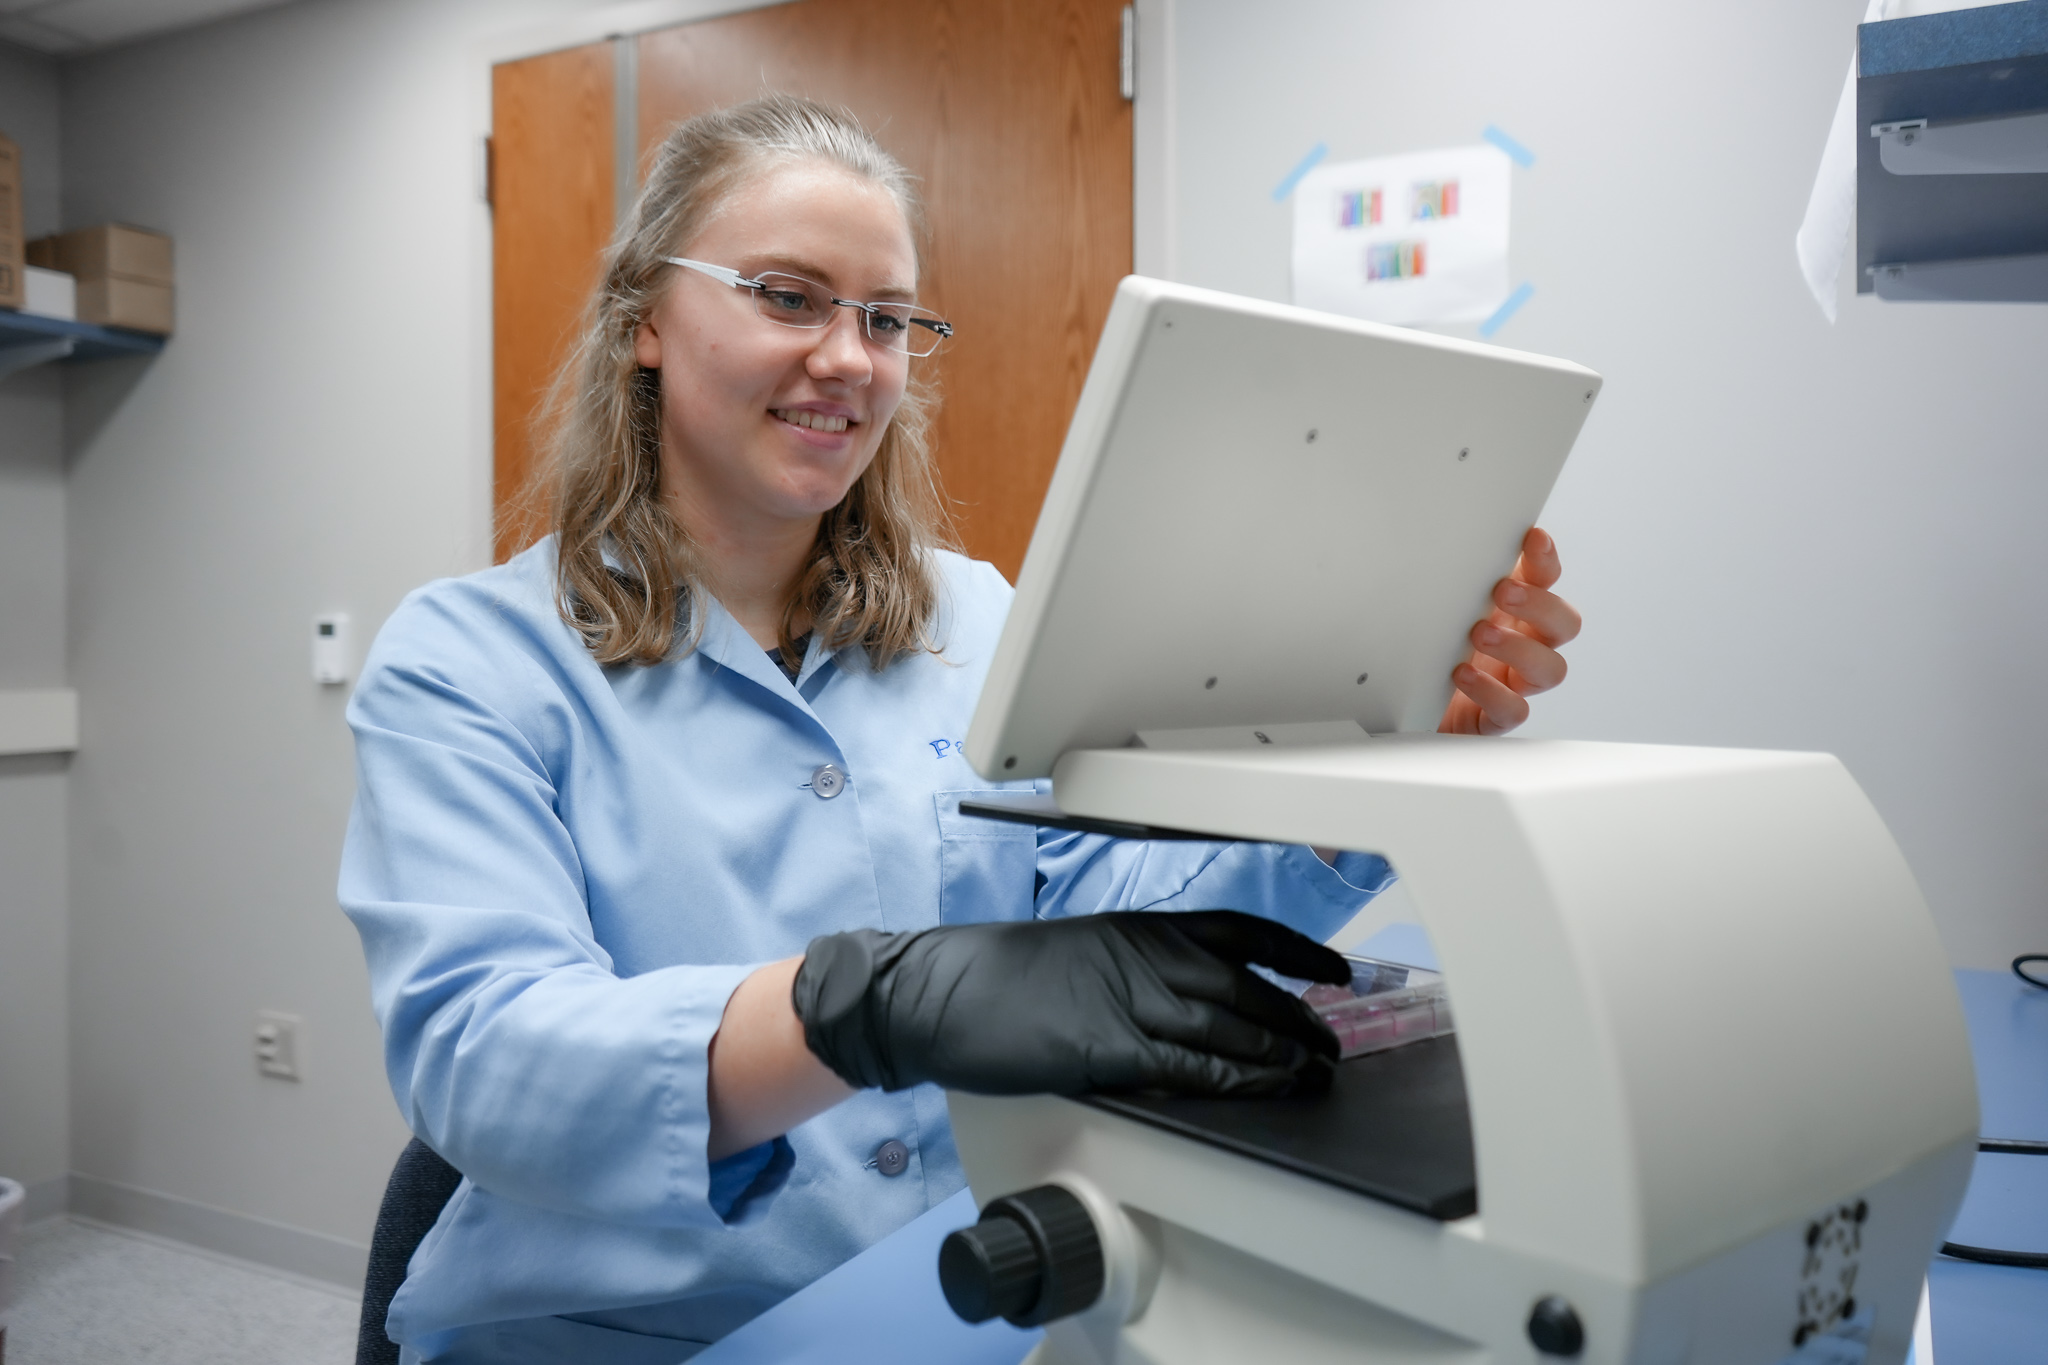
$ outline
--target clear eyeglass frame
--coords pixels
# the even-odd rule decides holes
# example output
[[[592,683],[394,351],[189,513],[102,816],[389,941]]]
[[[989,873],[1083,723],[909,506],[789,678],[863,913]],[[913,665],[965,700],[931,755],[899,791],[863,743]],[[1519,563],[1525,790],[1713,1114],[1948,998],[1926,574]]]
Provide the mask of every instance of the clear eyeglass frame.
[[[829,326],[835,315],[833,307],[851,308],[859,312],[863,336],[878,348],[917,357],[929,356],[954,332],[953,325],[927,310],[901,302],[865,302],[838,298],[821,283],[780,272],[763,272],[750,278],[731,268],[679,257],[667,257],[666,262],[694,271],[735,288],[751,291],[757,314],[780,325],[803,329],[819,329]]]

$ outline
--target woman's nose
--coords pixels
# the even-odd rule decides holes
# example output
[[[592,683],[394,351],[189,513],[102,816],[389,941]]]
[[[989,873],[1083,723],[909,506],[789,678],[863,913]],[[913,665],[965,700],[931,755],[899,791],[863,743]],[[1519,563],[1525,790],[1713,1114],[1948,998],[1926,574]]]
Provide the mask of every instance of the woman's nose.
[[[851,308],[837,308],[838,315],[824,329],[809,358],[807,367],[813,378],[837,378],[849,383],[862,384],[872,377],[874,365],[863,331],[860,310]]]

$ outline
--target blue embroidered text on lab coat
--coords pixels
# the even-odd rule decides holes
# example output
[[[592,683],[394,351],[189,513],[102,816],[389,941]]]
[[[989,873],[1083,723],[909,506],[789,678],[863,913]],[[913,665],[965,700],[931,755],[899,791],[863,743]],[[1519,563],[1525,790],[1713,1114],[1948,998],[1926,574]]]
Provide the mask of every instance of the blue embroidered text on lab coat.
[[[818,933],[1137,908],[1239,907],[1279,916],[1322,939],[1390,877],[1383,860],[1348,854],[1334,873],[1305,849],[1257,845],[1130,843],[960,817],[960,796],[993,788],[944,763],[959,741],[902,743],[905,733],[964,733],[1010,597],[992,567],[940,555],[943,658],[918,652],[877,673],[856,648],[825,658],[815,640],[795,685],[714,601],[696,650],[653,667],[600,669],[554,609],[551,539],[504,565],[413,593],[379,635],[350,708],[360,775],[339,890],[364,942],[392,1087],[411,1128],[469,1177],[419,1252],[389,1319],[393,1334],[432,1353],[492,1324],[501,1338],[578,1328],[713,1341],[963,1187],[940,1092],[864,1093],[752,1152],[708,1164],[704,1058],[733,988],[759,965],[798,954]],[[830,801],[802,786],[826,762],[859,779]],[[904,1174],[887,1179],[866,1164],[892,1138],[911,1151]]]

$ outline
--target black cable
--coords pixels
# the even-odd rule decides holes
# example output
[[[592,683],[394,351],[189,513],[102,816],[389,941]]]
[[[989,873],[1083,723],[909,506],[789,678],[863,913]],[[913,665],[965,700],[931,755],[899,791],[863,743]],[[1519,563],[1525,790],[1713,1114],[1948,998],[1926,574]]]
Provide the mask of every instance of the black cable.
[[[1986,1153],[2020,1155],[2048,1155],[2048,1141],[2012,1139],[1985,1139],[1979,1141],[1978,1150]]]
[[[1979,1263],[2037,1269],[2048,1269],[2048,1253],[2022,1252],[1983,1248],[1945,1242],[1940,1250],[1943,1256]]]
[[[1940,1255],[1976,1263],[2048,1270],[2048,1253],[1994,1249],[1944,1242],[1940,1249]],[[2048,1155],[2048,1141],[2017,1139],[1981,1139],[1977,1151],[1998,1154],[2027,1155]],[[2018,974],[2020,962],[2031,960],[2048,961],[2048,954],[2025,955],[2014,962],[2014,970]],[[2034,984],[2048,986],[2047,982]],[[2024,979],[2033,980],[2020,973]]]
[[[2048,981],[2030,974],[2025,968],[2025,964],[2040,962],[2048,962],[2048,953],[2030,953],[2017,956],[2012,962],[2011,967],[2015,975],[2028,984],[2039,988],[2048,989]]]

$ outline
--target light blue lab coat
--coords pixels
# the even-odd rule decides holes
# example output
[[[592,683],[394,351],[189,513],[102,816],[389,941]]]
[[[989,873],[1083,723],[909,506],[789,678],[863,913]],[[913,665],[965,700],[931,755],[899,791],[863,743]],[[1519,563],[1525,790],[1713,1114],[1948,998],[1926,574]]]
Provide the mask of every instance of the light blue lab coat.
[[[697,648],[654,667],[600,668],[556,612],[551,539],[503,566],[415,591],[380,631],[347,714],[357,737],[359,786],[342,865],[339,898],[362,934],[393,1092],[411,1129],[467,1176],[415,1258],[387,1321],[411,1359],[675,1361],[730,1331],[963,1188],[941,1091],[864,1092],[773,1142],[707,1163],[706,1052],[730,993],[757,966],[802,953],[812,936],[864,926],[888,930],[1132,908],[1232,907],[1269,914],[1325,939],[1391,878],[1384,860],[1347,853],[1334,870],[1299,846],[1118,841],[961,817],[959,797],[991,789],[959,752],[1012,592],[992,566],[941,554],[940,655],[914,654],[877,673],[857,647],[828,655],[814,643],[794,684],[719,605],[711,603]],[[910,1150],[907,1170],[884,1176],[874,1154],[892,1138]],[[848,775],[837,796],[810,782],[825,762]]]

